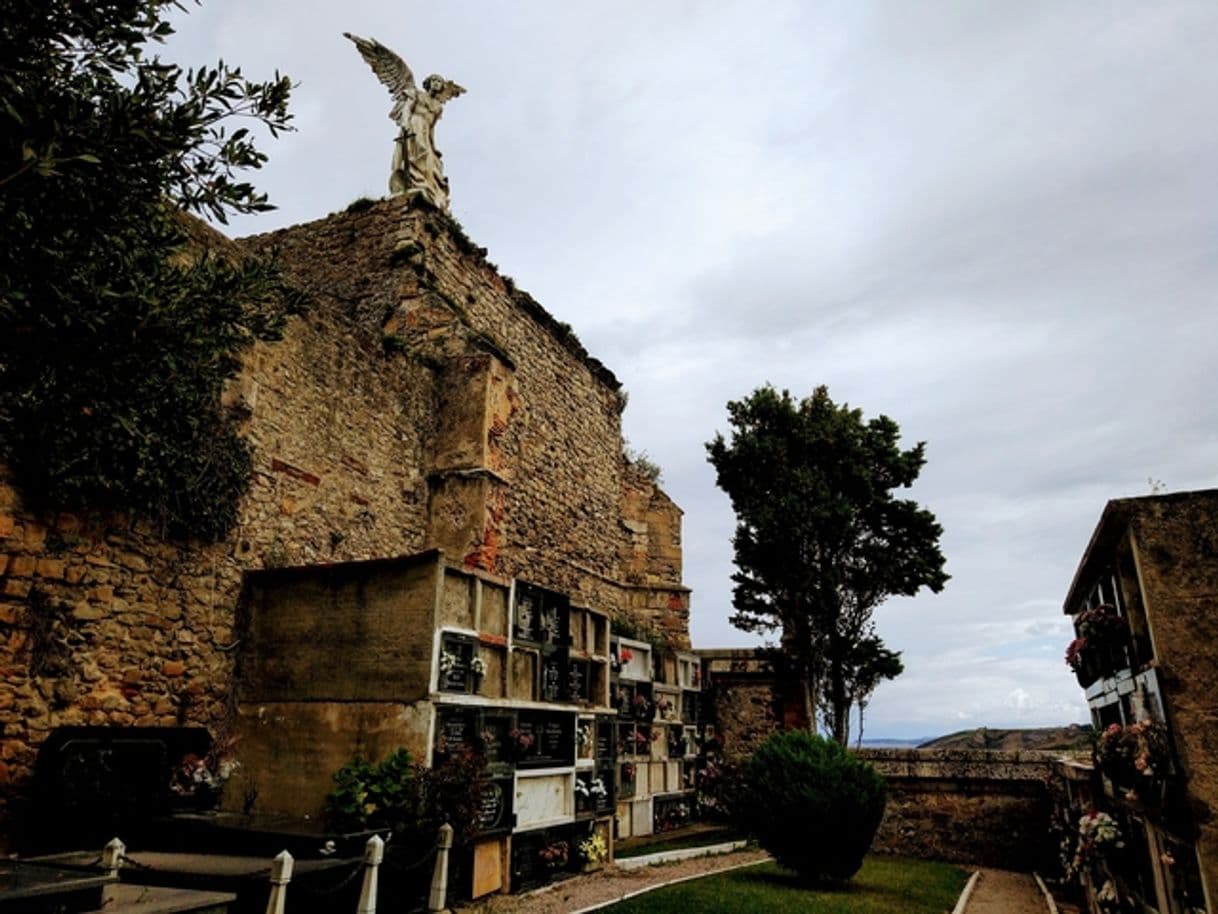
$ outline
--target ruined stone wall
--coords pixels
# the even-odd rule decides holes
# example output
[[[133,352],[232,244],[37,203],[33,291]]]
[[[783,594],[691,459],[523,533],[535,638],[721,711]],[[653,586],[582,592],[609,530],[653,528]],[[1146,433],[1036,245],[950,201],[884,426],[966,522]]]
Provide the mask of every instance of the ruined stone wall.
[[[431,419],[432,373],[411,362],[388,362],[377,345],[359,338],[323,300],[306,317],[291,321],[281,342],[256,345],[226,399],[246,416],[246,431],[255,446],[253,486],[241,509],[239,525],[225,542],[209,545],[165,541],[148,524],[119,517],[83,517],[66,513],[39,515],[26,508],[6,469],[0,471],[0,802],[25,793],[38,746],[56,726],[79,724],[124,726],[202,724],[218,732],[227,719],[233,654],[236,644],[235,609],[245,569],[413,552],[423,547],[426,495],[419,460]]]
[[[1052,803],[1047,786],[1053,770],[1053,757],[1047,753],[961,750],[864,750],[857,754],[875,765],[889,783],[889,796],[884,817],[872,848],[876,852],[1021,870],[1041,869],[1053,865],[1057,848],[1050,834]]]
[[[615,612],[650,612],[665,622],[679,644],[688,644],[688,592],[680,585],[679,510],[656,488],[640,487],[622,453],[618,383],[566,329],[498,273],[447,216],[394,199],[241,243],[256,248],[280,247],[287,276],[313,297],[309,313],[290,322],[282,341],[255,345],[225,396],[254,446],[255,473],[238,525],[225,542],[209,545],[164,541],[149,525],[122,518],[35,514],[24,504],[4,466],[0,470],[0,836],[5,832],[10,800],[26,794],[37,748],[54,727],[73,724],[117,726],[201,724],[220,734],[231,714],[233,660],[241,640],[236,611],[245,570],[400,555],[437,545],[457,561],[568,592],[576,602]],[[625,514],[651,531],[639,556],[627,564],[634,542]]]
[[[680,584],[682,576],[682,511],[649,477],[633,464],[627,463],[624,468],[621,507],[622,534],[620,559],[625,586],[630,589],[629,604],[634,615],[643,619],[663,634],[674,647],[688,649],[691,645],[689,637],[689,590]]]
[[[430,465],[432,542],[471,565],[571,594],[574,600],[604,610],[649,615],[682,646],[688,644],[688,591],[680,585],[680,509],[623,458],[620,417],[625,402],[616,377],[585,351],[573,333],[499,272],[448,216],[395,197],[355,213],[345,213],[252,240],[256,245],[277,247],[296,279],[309,289],[342,288],[357,319],[401,348],[401,357],[434,365],[442,373],[440,438]],[[348,251],[361,251],[360,269],[352,272],[346,265]],[[452,401],[451,391],[470,392]],[[378,238],[374,249],[362,239]]]
[[[784,728],[784,704],[782,691],[770,663],[751,649],[701,649],[696,652],[701,661],[707,690],[710,716],[726,755],[734,759],[745,759],[765,739]]]
[[[1131,522],[1137,568],[1155,652],[1155,658],[1177,756],[1187,782],[1189,802],[1199,826],[1198,846],[1203,874],[1212,897],[1218,884],[1218,703],[1214,700],[1218,687],[1218,491],[1138,500],[1138,509]]]

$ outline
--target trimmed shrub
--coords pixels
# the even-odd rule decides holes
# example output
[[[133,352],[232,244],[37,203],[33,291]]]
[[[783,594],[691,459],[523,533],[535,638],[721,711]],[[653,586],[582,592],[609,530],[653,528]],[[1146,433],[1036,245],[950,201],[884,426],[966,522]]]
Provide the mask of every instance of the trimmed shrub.
[[[744,785],[738,812],[742,824],[783,867],[795,871],[802,881],[816,883],[848,880],[859,870],[882,818],[886,800],[887,784],[872,766],[850,754],[838,744],[805,731],[787,731],[774,735],[759,747],[744,767]]]
[[[469,750],[445,759],[431,768],[414,764],[407,750],[402,747],[376,766],[356,758],[333,775],[334,787],[326,799],[325,818],[327,827],[336,831],[390,830],[400,844],[431,847],[440,824],[447,822],[453,826],[455,839],[460,845],[468,842],[476,832],[478,806],[486,783],[483,773],[485,758]]]

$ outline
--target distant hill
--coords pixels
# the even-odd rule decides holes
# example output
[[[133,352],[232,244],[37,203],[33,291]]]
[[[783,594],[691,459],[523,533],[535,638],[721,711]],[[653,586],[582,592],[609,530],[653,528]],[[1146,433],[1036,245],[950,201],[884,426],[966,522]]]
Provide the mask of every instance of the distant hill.
[[[860,745],[864,748],[885,749],[916,748],[928,740],[925,736],[920,738],[910,739],[880,738],[876,739],[863,738]]]
[[[983,728],[957,732],[921,743],[917,748],[954,749],[978,749],[1012,751],[1017,750],[1055,751],[1064,752],[1089,750],[1093,733],[1091,726],[1074,724],[1070,726],[1033,729],[1009,729]]]

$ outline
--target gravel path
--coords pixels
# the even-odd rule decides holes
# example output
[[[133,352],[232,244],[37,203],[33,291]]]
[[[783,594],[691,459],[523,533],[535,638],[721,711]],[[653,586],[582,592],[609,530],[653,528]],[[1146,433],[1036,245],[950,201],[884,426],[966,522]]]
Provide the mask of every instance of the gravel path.
[[[964,914],[1048,914],[1047,903],[1034,878],[1029,874],[986,868],[981,868],[981,874]]]
[[[696,858],[671,864],[663,864],[630,871],[607,868],[599,872],[573,878],[546,890],[522,896],[495,895],[469,907],[457,909],[463,914],[564,914],[596,904],[616,900],[629,893],[684,877],[705,875],[749,863],[759,863],[769,859],[769,855],[759,850],[742,850],[726,854]]]
[[[460,914],[565,914],[593,905],[617,900],[626,894],[686,877],[705,875],[745,864],[760,863],[770,858],[760,850],[740,850],[732,853],[627,871],[609,868],[600,872],[570,879],[546,890],[520,896],[495,895],[471,906],[457,909]],[[964,914],[1047,914],[1048,907],[1033,877],[1029,874],[983,868]]]

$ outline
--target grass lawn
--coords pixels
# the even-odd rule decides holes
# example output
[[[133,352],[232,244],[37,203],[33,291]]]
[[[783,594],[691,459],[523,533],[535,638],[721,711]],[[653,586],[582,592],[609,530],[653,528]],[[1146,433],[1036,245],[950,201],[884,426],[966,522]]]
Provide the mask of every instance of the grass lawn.
[[[739,914],[743,912],[766,912],[770,914],[944,914],[952,909],[969,875],[955,865],[891,857],[869,857],[853,880],[842,888],[811,890],[802,888],[791,874],[770,863],[738,869],[660,889],[603,909],[608,914]]]

